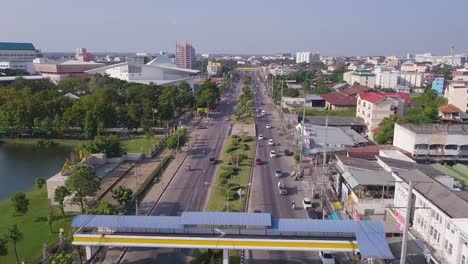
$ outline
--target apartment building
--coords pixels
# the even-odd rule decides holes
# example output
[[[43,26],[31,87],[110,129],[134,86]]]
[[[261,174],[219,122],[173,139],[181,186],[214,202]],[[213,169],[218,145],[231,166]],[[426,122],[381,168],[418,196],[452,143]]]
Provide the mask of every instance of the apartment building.
[[[407,86],[411,88],[418,88],[423,87],[425,83],[424,82],[425,78],[423,73],[413,72],[402,72],[404,71],[400,72],[399,81],[399,85],[403,86]]]
[[[462,110],[463,112],[468,113],[468,75],[458,75],[460,76],[455,76],[453,80],[448,81],[448,86],[445,92],[444,97],[448,99],[448,103],[454,105]]]
[[[185,69],[192,69],[194,68],[196,63],[195,56],[195,50],[192,45],[188,42],[184,40],[185,41],[178,41],[177,40],[176,45],[175,64],[180,68]]]
[[[376,77],[374,73],[373,73],[369,70],[354,70],[356,71],[344,72],[343,77],[344,81],[350,85],[355,85],[353,84],[358,83],[360,85],[368,87],[373,88],[375,87]]]
[[[32,74],[36,73],[35,72],[33,64],[33,61],[36,57],[40,57],[40,52],[36,49],[32,43],[26,43],[4,42],[0,42],[0,69],[4,69],[21,70],[27,71]]]
[[[412,124],[395,124],[393,145],[409,152],[415,160],[421,161],[442,162],[449,162],[464,161],[468,160],[468,125],[458,124],[426,124],[422,125]]]
[[[416,72],[423,73],[429,70],[429,66],[425,64],[421,63],[418,63],[406,62],[402,64],[400,70],[404,72]]]
[[[316,62],[320,61],[320,54],[317,52],[297,52],[296,55],[296,63],[308,63],[312,64]]]
[[[222,66],[220,62],[208,61],[207,70],[208,76],[216,76],[222,72]]]
[[[372,130],[378,128],[383,119],[390,116],[395,115],[405,115],[408,107],[408,103],[411,102],[411,95],[407,93],[386,93],[366,92],[362,92],[357,95],[357,101],[356,116],[364,119],[367,126],[368,136]]]
[[[398,86],[399,82],[399,76],[401,74],[397,71],[377,71],[376,74],[375,88],[379,88],[386,89],[384,88],[394,89]]]
[[[444,89],[445,81],[444,77],[437,77],[433,79],[432,86],[432,90],[433,90],[438,94],[440,95],[444,93]]]

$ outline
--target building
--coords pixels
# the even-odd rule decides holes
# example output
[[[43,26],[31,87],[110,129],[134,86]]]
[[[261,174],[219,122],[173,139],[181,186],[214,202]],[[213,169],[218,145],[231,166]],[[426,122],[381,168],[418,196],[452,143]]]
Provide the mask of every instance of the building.
[[[216,76],[220,74],[221,74],[222,70],[222,66],[220,62],[218,62],[208,61],[207,70],[208,76]]]
[[[307,109],[322,109],[324,108],[326,104],[324,99],[320,96],[316,95],[310,95],[312,96],[300,97],[282,97],[282,107],[285,108],[292,110],[299,108],[301,109],[305,107]]]
[[[429,66],[423,63],[416,63],[410,62],[406,62],[402,64],[400,70],[403,72],[416,72],[423,73],[429,70]]]
[[[375,88],[390,89],[395,89],[395,87],[399,85],[400,72],[398,71],[377,71],[376,74],[375,84]]]
[[[296,63],[305,63],[312,64],[316,62],[320,61],[320,54],[316,52],[297,52],[296,55]]]
[[[125,61],[132,64],[145,64],[149,62],[149,60],[146,56],[142,55],[127,55],[129,56],[125,56]]]
[[[158,85],[177,85],[181,82],[187,82],[194,89],[194,80],[199,71],[190,69],[185,69],[179,68],[175,65],[172,62],[166,55],[161,55],[146,64],[134,64],[127,62],[120,63],[106,66],[86,71],[89,74],[106,74],[113,78],[138,83],[148,84],[152,83]]]
[[[423,161],[436,162],[451,162],[464,161],[468,160],[468,125],[458,124],[426,124],[422,125],[412,124],[395,124],[393,145],[404,150],[409,152],[415,160],[425,162]]]
[[[177,40],[176,45],[175,63],[179,68],[186,69],[191,69],[195,68],[196,63],[195,56],[195,50],[191,44],[189,42],[185,41],[178,41]]]
[[[375,87],[376,77],[374,73],[373,73],[369,70],[356,70],[352,71],[343,73],[343,77],[344,81],[350,85],[354,85],[357,83],[358,85],[362,85],[367,87],[374,88]]]
[[[354,108],[356,105],[356,96],[359,92],[368,91],[372,89],[363,85],[357,85],[340,91],[319,95],[324,99],[326,103],[325,108],[328,109],[334,109],[332,110]]]
[[[71,78],[85,78],[90,76],[85,72],[91,70],[105,66],[105,64],[92,62],[73,60],[62,62],[34,63],[35,70],[41,74],[45,77],[50,79],[52,82],[57,83],[64,79]]]
[[[363,119],[359,117],[352,117],[332,116],[306,116],[305,121],[306,119],[306,124],[321,126],[339,127],[346,128],[350,128],[356,131],[356,132],[361,133],[365,131],[366,125]]]
[[[408,107],[408,103],[411,102],[411,95],[407,93],[387,93],[365,92],[360,92],[357,97],[357,101],[356,116],[363,118],[367,126],[367,130],[368,134],[374,129],[378,128],[383,119],[390,116],[395,115],[405,115]]]
[[[304,135],[304,152],[310,155],[323,155],[324,148],[327,153],[343,150],[368,143],[368,141],[361,135],[349,127],[334,127],[320,126],[305,124]],[[294,145],[299,146],[301,141],[302,122],[295,127],[294,135]]]
[[[444,94],[444,87],[445,81],[444,77],[437,77],[436,79],[435,77],[432,83],[432,90],[434,90],[438,95]]]
[[[412,169],[407,171],[395,171],[392,175],[396,181],[394,201],[393,205],[396,209],[390,209],[395,218],[398,222],[401,230],[403,229],[406,218],[409,217],[411,235],[416,238],[424,241],[434,263],[467,263],[468,255],[468,192],[458,189],[453,179],[445,175],[432,175],[417,169]],[[410,196],[412,197],[412,209],[409,214],[406,209],[407,203]],[[413,180],[413,188],[411,193],[409,193],[409,182]]]
[[[433,55],[429,53],[424,53],[426,54],[416,54],[415,59],[416,62],[430,62],[435,65],[441,64],[445,64],[450,65],[457,67],[463,66],[467,61],[467,55],[465,54],[454,54],[452,57],[451,55],[445,56],[433,56]]]
[[[462,111],[457,107],[453,105],[449,104],[447,105],[443,105],[438,108],[439,112],[438,117],[440,122],[443,123],[463,123],[464,121],[461,115]]]
[[[401,93],[411,93],[411,88],[407,86],[399,85],[393,88],[396,91],[394,92]]]
[[[457,107],[463,111],[463,112],[468,113],[468,75],[461,75],[459,76],[455,76],[454,80],[448,81],[448,86],[445,92],[444,96],[448,99],[448,103],[453,105]]]
[[[399,81],[399,85],[403,86],[407,86],[411,88],[419,88],[424,86],[424,75],[423,73],[411,72],[400,72]]]
[[[26,43],[4,42],[0,42],[0,69],[4,69],[21,70],[27,71],[32,74],[36,73],[35,72],[34,67],[32,63],[35,58],[40,54],[40,51],[36,50],[32,43]]]

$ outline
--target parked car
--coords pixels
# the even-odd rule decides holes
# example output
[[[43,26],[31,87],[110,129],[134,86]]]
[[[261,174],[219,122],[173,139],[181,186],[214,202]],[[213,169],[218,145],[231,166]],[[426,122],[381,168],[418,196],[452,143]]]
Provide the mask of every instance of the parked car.
[[[324,251],[320,251],[319,254],[321,260],[323,264],[334,264],[336,263],[334,257],[330,252]]]
[[[278,177],[282,177],[282,173],[283,174],[281,170],[276,170],[275,173],[275,177],[280,178]]]
[[[259,140],[263,140],[264,138],[263,134],[259,134],[258,138]]]
[[[260,159],[256,159],[255,161],[255,165],[262,165],[262,160]]]
[[[302,202],[303,208],[307,210],[307,208],[311,208],[312,207],[312,203],[310,198],[306,197],[304,197]]]
[[[259,209],[256,209],[252,212],[255,213],[261,213],[263,212]]]
[[[266,128],[269,129],[271,128],[271,125],[270,124],[266,124]]]
[[[274,142],[273,139],[269,139],[268,141],[268,145],[273,146],[276,144]]]
[[[212,165],[215,165],[217,163],[216,158],[212,157],[209,159],[209,163]]]
[[[289,149],[284,149],[283,153],[284,153],[285,156],[291,156],[293,154],[290,150],[289,152]]]
[[[270,158],[276,158],[276,152],[273,150],[271,150],[270,153]]]

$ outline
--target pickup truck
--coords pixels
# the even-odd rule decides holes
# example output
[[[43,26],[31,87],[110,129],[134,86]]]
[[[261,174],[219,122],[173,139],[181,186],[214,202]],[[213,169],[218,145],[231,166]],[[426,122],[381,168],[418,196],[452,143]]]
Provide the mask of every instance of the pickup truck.
[[[209,159],[209,163],[212,165],[215,165],[216,163],[216,158],[212,157]]]

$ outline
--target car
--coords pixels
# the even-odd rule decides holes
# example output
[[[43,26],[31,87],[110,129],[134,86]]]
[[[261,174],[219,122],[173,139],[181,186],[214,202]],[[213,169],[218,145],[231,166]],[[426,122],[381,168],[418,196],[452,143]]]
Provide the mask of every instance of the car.
[[[256,209],[252,212],[255,213],[261,213],[263,212],[259,209]]]
[[[291,156],[293,153],[287,149],[283,149],[285,150],[283,152],[285,156]]]
[[[281,181],[279,181],[278,184],[278,190],[279,194],[284,195],[288,194],[287,193],[287,189],[285,184]]]
[[[262,160],[260,159],[256,159],[255,161],[255,165],[262,165]]]
[[[216,158],[212,157],[209,159],[209,163],[212,165],[216,165],[217,161]]]
[[[319,254],[321,261],[324,264],[334,264],[336,263],[334,257],[331,253],[332,252],[324,251],[320,251]]]
[[[228,117],[224,120],[229,121],[231,120],[230,117]]]
[[[200,129],[206,129],[206,126],[203,125],[199,125],[195,128]]]
[[[263,140],[264,139],[263,134],[259,134],[258,138],[259,140]]]
[[[276,144],[274,142],[273,139],[269,139],[268,141],[268,145],[273,146]]]
[[[270,157],[272,158],[276,158],[276,152],[273,150],[271,150],[270,153]]]
[[[266,111],[265,110],[261,110],[262,115],[263,114],[266,114]]]
[[[310,198],[306,197],[304,198],[303,199],[302,204],[304,209],[307,210],[307,208],[312,208],[312,203]]]
[[[271,128],[271,125],[270,124],[266,124],[266,128],[269,129]]]
[[[275,177],[279,177],[277,178],[282,177],[282,173],[283,174],[281,170],[276,170],[275,173]]]

